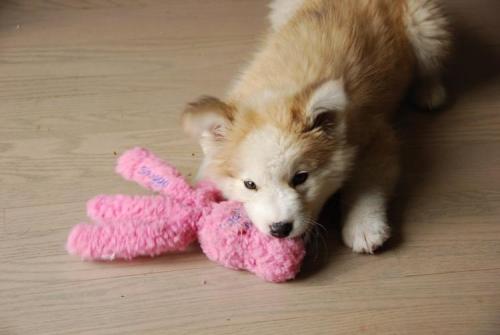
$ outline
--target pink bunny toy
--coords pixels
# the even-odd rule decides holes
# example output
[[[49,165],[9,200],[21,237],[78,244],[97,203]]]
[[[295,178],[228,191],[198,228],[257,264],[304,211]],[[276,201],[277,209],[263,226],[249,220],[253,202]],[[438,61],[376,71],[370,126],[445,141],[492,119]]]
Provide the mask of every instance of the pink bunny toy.
[[[119,158],[116,171],[127,180],[135,181],[141,185],[160,194],[152,196],[100,195],[90,200],[87,205],[87,214],[96,224],[78,224],[71,231],[66,246],[69,253],[77,255],[86,260],[112,260],[116,258],[128,260],[140,256],[155,256],[166,252],[183,250],[197,239],[203,251],[209,259],[230,268],[247,270],[268,281],[281,282],[294,278],[300,269],[305,252],[302,239],[279,239],[265,235],[257,230],[248,219],[241,203],[232,201],[224,201],[219,191],[210,182],[200,182],[196,188],[192,188],[177,170],[161,160],[145,149],[136,148],[126,152]]]

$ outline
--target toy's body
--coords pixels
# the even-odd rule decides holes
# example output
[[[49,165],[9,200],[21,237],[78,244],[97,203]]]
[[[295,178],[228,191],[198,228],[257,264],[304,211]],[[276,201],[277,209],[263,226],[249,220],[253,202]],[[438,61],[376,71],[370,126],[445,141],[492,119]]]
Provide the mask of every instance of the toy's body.
[[[183,250],[197,239],[208,258],[230,268],[247,270],[268,281],[279,282],[294,278],[298,271],[305,253],[302,239],[277,239],[263,234],[256,230],[247,217],[241,203],[223,200],[218,190],[210,183],[204,182],[193,188],[185,181],[179,172],[144,149],[137,148],[129,151],[120,157],[116,171],[126,179],[136,181],[141,185],[158,192],[156,196],[97,196],[87,204],[88,215],[96,224],[80,224],[74,227],[68,239],[67,248],[70,253],[78,255],[87,260],[111,260],[116,258],[129,259],[140,256],[155,256],[166,252]]]

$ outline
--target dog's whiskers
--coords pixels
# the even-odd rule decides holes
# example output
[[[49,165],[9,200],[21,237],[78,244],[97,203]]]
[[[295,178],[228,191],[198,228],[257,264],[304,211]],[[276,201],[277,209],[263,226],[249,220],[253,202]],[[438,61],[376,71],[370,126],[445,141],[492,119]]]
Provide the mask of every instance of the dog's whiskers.
[[[308,227],[305,234],[305,242],[312,248],[311,253],[313,256],[314,261],[317,261],[320,253],[320,247],[319,243],[321,243],[323,248],[328,251],[327,243],[324,234],[327,234],[327,229],[321,224],[317,221],[311,218],[306,218],[305,221]]]

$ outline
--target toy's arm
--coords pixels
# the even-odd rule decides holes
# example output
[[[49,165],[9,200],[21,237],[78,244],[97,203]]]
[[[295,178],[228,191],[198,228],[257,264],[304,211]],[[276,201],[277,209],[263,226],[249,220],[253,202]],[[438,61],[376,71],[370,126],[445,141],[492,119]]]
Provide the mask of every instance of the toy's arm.
[[[202,212],[191,208],[187,208],[181,203],[172,198],[160,195],[156,196],[131,196],[117,195],[115,196],[98,196],[88,202],[87,211],[90,218],[94,220],[97,224],[79,224],[73,228],[68,238],[66,247],[69,252],[88,260],[131,259],[140,256],[155,256],[166,252],[183,250],[196,239],[196,230],[193,223],[198,222]]]
[[[116,168],[116,172],[122,176],[127,180],[134,181],[147,188],[176,198],[181,200],[194,195],[194,190],[185,180],[178,170],[156,156],[146,149],[140,148],[135,148],[125,152],[118,160]]]
[[[147,196],[107,195],[99,195],[87,201],[87,216],[95,222],[99,224],[110,224],[124,222],[161,222],[164,228],[166,229],[175,222],[182,222],[182,225],[194,230],[194,224],[198,221],[202,214],[202,209],[197,207],[187,206],[173,198],[165,195]]]

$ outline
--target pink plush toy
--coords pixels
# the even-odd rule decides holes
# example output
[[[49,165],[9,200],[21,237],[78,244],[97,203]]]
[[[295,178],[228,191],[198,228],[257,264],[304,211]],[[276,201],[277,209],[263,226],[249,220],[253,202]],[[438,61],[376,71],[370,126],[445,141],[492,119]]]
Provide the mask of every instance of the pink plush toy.
[[[135,181],[141,185],[160,194],[152,196],[101,195],[90,200],[87,205],[88,215],[96,224],[79,224],[72,229],[67,242],[67,250],[87,260],[97,260],[130,259],[140,256],[154,256],[167,252],[183,250],[197,239],[203,251],[209,259],[230,268],[247,270],[268,281],[281,282],[294,278],[300,268],[305,252],[302,239],[279,239],[268,236],[258,231],[249,220],[241,203],[223,200],[219,191],[210,182],[201,182],[196,188],[192,188],[176,169],[161,160],[145,149],[135,148],[125,153],[119,158],[116,171],[127,180]]]

